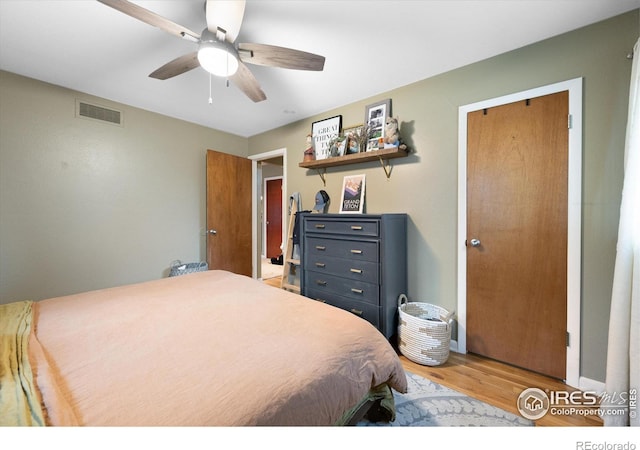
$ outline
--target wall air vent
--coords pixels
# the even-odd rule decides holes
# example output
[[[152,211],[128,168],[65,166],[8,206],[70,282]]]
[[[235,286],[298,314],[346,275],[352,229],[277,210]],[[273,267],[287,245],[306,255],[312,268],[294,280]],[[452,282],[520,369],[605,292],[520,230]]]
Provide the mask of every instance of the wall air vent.
[[[123,115],[121,111],[116,110],[78,100],[76,102],[76,116],[105,122],[116,125],[123,126]]]

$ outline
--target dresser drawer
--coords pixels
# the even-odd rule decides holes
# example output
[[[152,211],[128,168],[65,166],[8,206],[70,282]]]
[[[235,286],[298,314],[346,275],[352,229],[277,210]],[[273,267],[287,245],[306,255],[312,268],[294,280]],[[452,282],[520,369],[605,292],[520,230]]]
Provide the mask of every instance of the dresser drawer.
[[[326,292],[379,306],[379,286],[375,284],[352,280],[310,270],[304,270],[305,296],[313,289],[316,292]]]
[[[374,219],[366,220],[359,219],[347,220],[333,220],[321,217],[315,218],[308,218],[305,222],[305,233],[320,233],[346,235],[358,236],[379,237],[379,221]]]
[[[357,281],[363,281],[369,283],[378,284],[379,280],[379,264],[376,262],[353,259],[338,258],[324,255],[325,254],[308,254],[303,264],[308,270],[342,277]]]
[[[356,260],[379,262],[379,245],[378,241],[367,241],[323,238],[319,237],[307,237],[304,242],[304,249],[305,255],[314,256],[318,255],[335,257]]]
[[[352,299],[342,297],[331,293],[309,289],[308,297],[315,300],[321,301],[328,304],[345,310],[366,320],[378,329],[380,326],[380,307]]]

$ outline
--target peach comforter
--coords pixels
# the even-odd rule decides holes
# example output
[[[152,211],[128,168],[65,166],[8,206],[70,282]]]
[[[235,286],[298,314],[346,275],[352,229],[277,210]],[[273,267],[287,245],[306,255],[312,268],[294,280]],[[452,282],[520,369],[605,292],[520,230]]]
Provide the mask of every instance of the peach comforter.
[[[33,304],[34,316],[30,353],[35,382],[41,398],[47,423],[54,425],[178,426],[331,425],[340,423],[377,387],[386,385],[400,392],[406,391],[405,375],[396,353],[383,336],[367,322],[339,309],[224,271],[209,271],[41,301]]]

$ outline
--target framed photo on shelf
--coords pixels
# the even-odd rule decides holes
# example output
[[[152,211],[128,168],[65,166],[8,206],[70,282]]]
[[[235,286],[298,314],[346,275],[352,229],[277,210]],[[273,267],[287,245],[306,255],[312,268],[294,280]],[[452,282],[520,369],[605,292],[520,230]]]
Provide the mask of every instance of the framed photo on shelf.
[[[335,142],[335,138],[338,137],[341,131],[342,121],[342,116],[338,115],[333,117],[312,123],[312,136],[316,159],[319,160],[328,158],[330,155],[330,146],[331,142]]]
[[[365,189],[365,174],[359,175],[345,176],[343,180],[340,208],[339,212],[342,214],[362,214],[364,211]]]
[[[344,155],[358,153],[365,150],[361,148],[361,140],[360,138],[363,132],[364,132],[363,125],[359,125],[353,126],[343,129],[343,134],[345,138],[345,148]]]
[[[365,106],[365,126],[369,125],[369,134],[366,151],[377,150],[379,145],[379,140],[384,137],[384,130],[386,119],[387,117],[391,117],[391,99],[386,99],[382,101]]]
[[[342,136],[340,136],[336,141],[334,145],[335,145],[335,155],[331,155],[334,156],[344,156],[346,153],[346,149],[347,141],[346,137]],[[331,152],[334,149],[330,149]]]

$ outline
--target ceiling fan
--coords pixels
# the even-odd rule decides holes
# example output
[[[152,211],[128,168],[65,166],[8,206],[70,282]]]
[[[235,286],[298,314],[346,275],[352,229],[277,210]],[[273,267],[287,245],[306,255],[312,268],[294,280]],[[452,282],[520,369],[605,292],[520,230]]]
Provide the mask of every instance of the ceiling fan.
[[[266,101],[266,96],[262,90],[259,83],[245,63],[290,69],[317,71],[322,71],[324,67],[325,57],[293,49],[263,44],[247,43],[234,44],[239,33],[243,18],[246,1],[232,0],[206,0],[205,9],[207,27],[199,34],[194,32],[128,0],[97,0],[102,3],[141,21],[179,37],[198,44],[198,50],[176,58],[151,73],[149,77],[165,80],[184,73],[200,66],[212,74],[227,77],[254,102]]]

